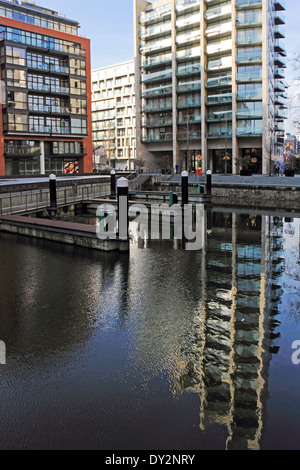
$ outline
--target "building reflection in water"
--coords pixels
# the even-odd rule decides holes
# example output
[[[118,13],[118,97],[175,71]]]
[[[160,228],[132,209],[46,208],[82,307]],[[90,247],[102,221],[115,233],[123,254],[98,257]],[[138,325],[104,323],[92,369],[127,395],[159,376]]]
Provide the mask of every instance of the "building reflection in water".
[[[188,390],[200,394],[201,399],[200,418],[200,429],[204,430],[214,423],[227,427],[226,449],[259,449],[264,425],[265,406],[268,395],[268,372],[272,354],[277,354],[276,340],[280,335],[277,328],[280,324],[276,318],[279,312],[278,307],[283,291],[278,281],[284,264],[282,253],[282,235],[284,223],[280,220],[267,215],[260,215],[214,212],[207,217],[209,229],[202,257],[202,291],[199,307],[188,335],[182,338],[182,352],[185,359],[180,365],[182,372],[177,379],[178,392]]]

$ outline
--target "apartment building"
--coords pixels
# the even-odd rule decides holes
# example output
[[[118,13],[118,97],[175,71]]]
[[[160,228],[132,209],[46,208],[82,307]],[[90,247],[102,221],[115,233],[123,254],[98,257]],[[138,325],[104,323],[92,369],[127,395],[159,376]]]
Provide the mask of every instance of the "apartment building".
[[[0,112],[0,175],[21,175],[89,173],[93,172],[92,159],[92,128],[91,115],[90,40],[78,36],[79,22],[60,16],[57,12],[26,2],[0,0],[0,35],[2,96]]]
[[[92,71],[92,102],[93,140],[94,152],[102,148],[102,154],[106,155],[106,164],[117,169],[134,169],[134,164],[136,153],[135,108],[135,73],[134,60],[122,63]]]
[[[265,174],[272,170],[278,151],[284,140],[285,98],[284,70],[286,53],[282,43],[285,6],[283,0],[163,0],[150,3],[144,0],[134,0],[136,79],[137,139],[137,155],[146,159],[149,166],[156,168],[175,168],[211,170],[215,173],[237,173],[242,169]]]

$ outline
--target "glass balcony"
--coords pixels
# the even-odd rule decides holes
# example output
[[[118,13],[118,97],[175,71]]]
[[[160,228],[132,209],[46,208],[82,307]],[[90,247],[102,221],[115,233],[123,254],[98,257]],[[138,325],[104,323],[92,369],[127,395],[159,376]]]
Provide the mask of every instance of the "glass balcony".
[[[159,8],[153,9],[152,11],[146,12],[142,12],[140,18],[140,20],[141,24],[145,24],[158,21],[162,21],[167,17],[171,15],[171,6],[172,5],[168,4],[164,6]]]
[[[275,11],[282,11],[286,10],[286,4],[284,0],[275,0],[274,3]]]
[[[210,61],[208,61],[207,70],[207,71],[211,71],[229,68],[232,68],[232,56],[228,56],[226,57],[222,57],[221,59]]]
[[[195,41],[200,41],[201,36],[199,30],[195,30],[187,33],[177,35],[176,39],[176,43],[179,45],[187,44],[187,43]]]
[[[283,28],[281,28],[281,27],[277,25],[275,29],[274,35],[276,40],[277,39],[285,38],[285,34]]]
[[[243,63],[247,63],[262,62],[262,51],[248,53],[240,53],[238,50],[237,62],[238,64]]]
[[[240,137],[261,137],[262,135],[262,129],[260,128],[256,128],[244,126],[242,127],[238,127],[237,130],[237,136]]]
[[[177,121],[178,125],[185,124],[197,124],[201,123],[201,115],[197,115],[195,116],[183,116],[179,117]]]
[[[231,5],[225,5],[223,6],[217,7],[208,9],[206,12],[206,19],[207,21],[211,20],[220,19],[225,16],[231,16],[232,10],[232,9]]]
[[[179,29],[187,27],[196,25],[200,23],[200,13],[196,13],[187,17],[179,18],[176,22],[176,27]]]
[[[143,31],[141,31],[140,36],[141,39],[149,38],[155,36],[163,35],[168,32],[171,32],[171,22],[167,22],[169,23],[166,23],[148,28]]]
[[[201,73],[201,64],[192,64],[194,65],[186,66],[178,66],[177,72],[177,76],[181,76],[188,75],[197,74]]]
[[[141,108],[141,113],[155,112],[159,112],[172,109],[172,101],[169,101],[165,103],[159,103],[143,105]]]
[[[172,94],[172,85],[167,85],[169,86],[159,87],[153,88],[145,90],[141,93],[141,97],[143,98],[147,98],[166,95]]]
[[[178,0],[176,4],[176,11],[181,12],[182,12],[187,9],[200,7],[200,0]]]
[[[160,50],[160,51],[170,48],[172,45],[172,38],[168,38],[166,39],[150,42],[147,44],[140,47],[140,52],[141,54],[150,53]]]
[[[185,100],[178,100],[177,107],[179,109],[187,108],[192,107],[199,107],[201,106],[201,102],[200,99],[196,100],[197,99],[189,99]]]
[[[170,141],[170,143],[173,139],[173,134],[171,133],[167,133],[165,134],[155,135],[151,135],[143,136],[142,138],[142,142],[149,142],[149,143],[153,142]]]
[[[211,95],[207,97],[207,105],[221,104],[226,103],[231,103],[232,101],[232,93],[227,93],[225,94],[221,94]]]
[[[208,138],[231,138],[232,136],[232,129],[224,127],[219,128],[221,129],[217,129],[209,130],[207,136],[208,134]]]
[[[32,133],[45,133],[49,134],[51,131],[51,127],[45,126],[29,126],[29,132]]]
[[[261,81],[262,79],[262,71],[260,70],[256,70],[258,71],[246,72],[238,72],[237,77],[237,82],[246,82]]]
[[[200,51],[200,46],[196,47],[194,47],[186,50],[178,51],[177,54],[177,59],[178,61],[182,60],[186,60],[194,58],[200,58],[200,54],[201,50]]]
[[[195,90],[200,90],[201,88],[201,80],[196,80],[196,81],[184,83],[177,86],[177,91],[178,93],[183,92],[187,92]]]
[[[236,0],[236,7],[239,8],[252,7],[261,6],[262,4],[262,0]]]
[[[173,121],[171,117],[159,117],[161,118],[153,119],[143,119],[141,125],[141,127],[156,127],[169,126],[173,124]]]
[[[226,22],[215,25],[214,25],[207,27],[206,31],[206,35],[208,38],[213,37],[224,34],[226,34],[232,31],[232,25],[231,20],[230,22]]]
[[[287,65],[287,60],[280,55],[279,54],[275,54],[275,64],[278,68],[282,68],[281,69],[286,67]]]
[[[181,141],[193,140],[197,140],[201,139],[201,133],[200,131],[180,132],[179,130],[178,140]]]
[[[237,40],[237,45],[261,44],[262,42],[262,31],[260,30],[256,31],[246,30],[244,31],[238,31]]]
[[[237,98],[239,100],[247,101],[248,100],[261,100],[262,98],[262,90],[252,90],[250,91],[238,91]]]
[[[162,64],[167,63],[172,61],[172,55],[170,52],[169,54],[159,55],[160,56],[149,57],[141,62],[141,68],[147,68],[152,66],[156,66]]]
[[[223,111],[211,112],[207,113],[206,118],[207,122],[217,122],[232,121],[232,111],[230,110],[228,111]]]
[[[281,13],[277,11],[275,13],[275,19],[274,17],[275,23],[275,25],[284,25],[285,23],[285,16]]]
[[[246,120],[253,119],[262,119],[262,110],[254,110],[240,109],[242,110],[237,110],[237,114],[236,115],[237,119],[248,119]]]
[[[244,16],[244,15],[237,18],[236,23],[237,28],[242,27],[257,26],[262,24],[262,13],[260,12],[254,15],[252,14],[248,16],[250,17]]]
[[[275,67],[274,71],[274,75],[275,79],[280,79],[285,77],[284,69],[283,68]]]
[[[221,53],[227,51],[231,51],[232,49],[232,39],[228,39],[230,40],[224,40],[217,43],[209,44],[207,45],[206,52],[208,55],[212,54],[216,54]]]
[[[275,92],[285,92],[286,89],[285,84],[283,81],[276,80],[275,83]]]
[[[173,78],[172,77],[172,69],[168,69],[166,70],[148,74],[143,74],[141,79],[142,83],[146,83],[151,82],[169,79]]]
[[[70,92],[70,88],[66,87],[51,85],[51,93],[65,94],[69,94]],[[77,94],[81,94],[81,90],[78,90],[79,93]],[[72,91],[73,93],[73,90]]]
[[[231,86],[232,84],[232,75],[230,74],[214,78],[210,78],[207,80],[206,87],[209,88],[217,87],[222,86]]]

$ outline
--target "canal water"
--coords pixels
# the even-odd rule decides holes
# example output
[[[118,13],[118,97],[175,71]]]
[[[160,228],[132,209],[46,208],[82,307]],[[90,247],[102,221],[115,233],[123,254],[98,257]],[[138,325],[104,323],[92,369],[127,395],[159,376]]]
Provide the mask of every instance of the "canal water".
[[[0,233],[0,340],[6,343],[6,365],[0,365],[0,449],[88,449],[119,450],[300,449],[300,347],[293,349],[300,338],[300,218],[272,213],[253,213],[221,209],[212,211],[210,225],[202,251],[183,251],[176,241],[132,241],[130,256],[113,253],[103,253]]]

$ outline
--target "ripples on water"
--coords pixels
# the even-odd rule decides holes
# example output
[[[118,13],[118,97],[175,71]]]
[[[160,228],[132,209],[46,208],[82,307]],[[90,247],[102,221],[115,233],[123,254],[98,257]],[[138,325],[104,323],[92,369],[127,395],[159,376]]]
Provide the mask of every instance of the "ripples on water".
[[[299,219],[282,219],[273,216],[215,212],[213,216],[213,229],[202,252],[187,252],[176,248],[175,241],[132,242],[130,257],[96,252],[0,234],[0,337],[7,345],[7,366],[0,366],[1,388],[0,448],[125,449],[183,449],[297,448],[300,429],[299,406],[300,367],[291,363],[291,343],[300,338],[299,319]]]

